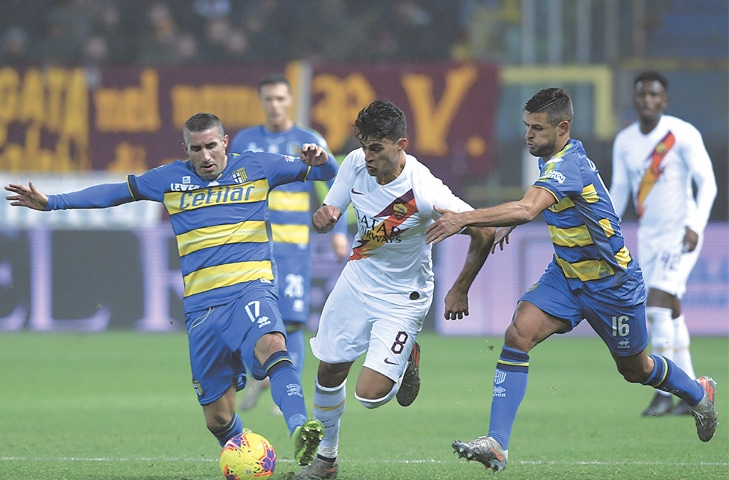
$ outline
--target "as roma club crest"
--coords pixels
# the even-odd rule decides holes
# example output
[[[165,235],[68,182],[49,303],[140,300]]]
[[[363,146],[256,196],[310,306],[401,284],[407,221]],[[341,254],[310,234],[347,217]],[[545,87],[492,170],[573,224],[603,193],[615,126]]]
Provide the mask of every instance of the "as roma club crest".
[[[403,218],[407,213],[407,207],[405,204],[401,203],[397,203],[393,205],[393,214],[395,218],[399,220]]]

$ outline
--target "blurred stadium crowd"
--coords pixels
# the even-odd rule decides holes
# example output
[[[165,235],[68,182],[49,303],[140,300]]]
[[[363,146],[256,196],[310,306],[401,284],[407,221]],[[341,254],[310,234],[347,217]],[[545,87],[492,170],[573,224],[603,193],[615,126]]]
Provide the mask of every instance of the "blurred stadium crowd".
[[[3,0],[3,14],[0,20],[0,64],[13,66],[36,65],[46,66],[107,65],[186,65],[234,62],[278,62],[302,59],[334,61],[403,60],[433,60],[450,58],[452,45],[458,40],[462,15],[468,10],[470,1],[412,0],[190,0]]]
[[[629,57],[727,57],[726,0],[278,0],[3,0],[0,21],[0,64],[17,67],[28,66],[192,65],[237,62],[279,63],[295,60],[324,61],[425,61],[475,59],[510,64],[538,62],[610,63]],[[525,56],[525,45],[538,51],[538,59]],[[572,59],[566,52],[575,50],[589,53]],[[591,32],[580,40],[579,29]],[[613,33],[606,24],[616,25]],[[565,52],[555,57],[555,49]]]

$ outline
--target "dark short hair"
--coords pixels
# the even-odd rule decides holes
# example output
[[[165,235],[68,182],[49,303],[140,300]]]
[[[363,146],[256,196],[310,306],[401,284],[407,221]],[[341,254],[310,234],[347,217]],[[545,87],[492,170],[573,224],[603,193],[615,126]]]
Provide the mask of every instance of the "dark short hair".
[[[275,73],[264,76],[259,82],[258,85],[258,93],[260,93],[263,87],[270,85],[285,84],[290,92],[291,88],[290,82],[287,77],[280,73]]]
[[[188,132],[202,132],[216,127],[220,132],[222,137],[224,134],[222,123],[215,114],[202,112],[192,116],[185,122],[183,132],[183,137],[186,143],[187,141],[187,136]]]
[[[664,90],[668,91],[668,81],[666,77],[660,73],[656,71],[646,71],[638,74],[635,78],[633,84],[634,88],[638,83],[645,82],[656,81],[660,83]]]
[[[356,138],[361,141],[369,139],[374,140],[388,139],[394,141],[407,136],[407,123],[405,115],[401,109],[388,100],[376,100],[365,107],[359,112],[354,125]]]
[[[546,113],[548,122],[552,125],[556,125],[565,120],[571,122],[573,117],[573,107],[571,98],[564,89],[553,87],[540,90],[525,104],[524,111],[530,113]]]

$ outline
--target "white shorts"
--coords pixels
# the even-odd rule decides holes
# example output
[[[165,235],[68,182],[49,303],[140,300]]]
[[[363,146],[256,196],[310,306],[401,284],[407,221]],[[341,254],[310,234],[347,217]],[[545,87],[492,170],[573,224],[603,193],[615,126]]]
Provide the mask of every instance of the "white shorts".
[[[642,269],[646,287],[661,290],[676,296],[680,299],[686,291],[686,285],[690,274],[698,259],[703,242],[703,235],[699,237],[696,248],[691,252],[683,252],[683,239],[685,231],[681,229],[670,234],[650,237],[646,235],[639,235],[639,262]]]
[[[363,291],[362,285],[354,285],[342,274],[331,292],[323,308],[317,333],[310,341],[313,355],[321,361],[332,364],[353,362],[366,352],[365,366],[397,382],[406,368],[409,355],[431,304],[432,297],[418,294],[419,298],[411,300],[412,292],[388,295],[388,299],[369,296]]]

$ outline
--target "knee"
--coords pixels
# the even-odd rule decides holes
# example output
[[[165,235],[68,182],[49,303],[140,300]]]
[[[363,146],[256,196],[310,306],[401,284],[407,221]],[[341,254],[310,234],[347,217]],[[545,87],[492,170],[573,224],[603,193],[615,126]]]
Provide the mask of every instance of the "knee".
[[[389,391],[382,391],[372,392],[368,394],[361,394],[357,390],[355,393],[355,397],[366,409],[375,409],[389,402],[397,391],[394,385]]]
[[[529,338],[525,337],[518,327],[513,323],[511,323],[505,332],[504,339],[504,345],[517,350],[527,353],[533,348],[534,342]]]
[[[329,364],[325,362],[320,362],[317,372],[317,381],[321,386],[329,388],[335,388],[342,384],[347,378],[352,363],[342,364]]]
[[[625,380],[630,383],[642,383],[648,378],[645,376],[640,372],[630,369],[619,369],[618,370]]]
[[[519,342],[519,336],[518,331],[512,323],[506,328],[504,336],[504,344],[512,348],[518,348],[517,345]]]
[[[257,341],[254,348],[254,354],[256,359],[262,364],[273,354],[280,351],[287,351],[285,336],[279,332],[270,332],[261,336]]]
[[[359,382],[355,390],[355,397],[366,409],[373,409],[388,403],[397,392],[399,386],[388,378],[384,381],[372,382]]]
[[[640,362],[620,363],[617,364],[618,371],[628,383],[633,383],[644,384],[649,378],[651,371],[650,365],[645,361]]]
[[[219,412],[214,413],[210,413],[205,415],[206,426],[209,431],[214,434],[217,434],[228,426],[232,420],[232,416],[227,416]]]

